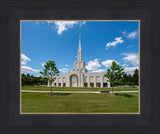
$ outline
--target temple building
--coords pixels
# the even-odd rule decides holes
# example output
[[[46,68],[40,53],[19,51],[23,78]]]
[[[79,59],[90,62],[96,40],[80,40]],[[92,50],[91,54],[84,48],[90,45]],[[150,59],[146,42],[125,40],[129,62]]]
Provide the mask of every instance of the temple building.
[[[53,87],[110,87],[110,81],[109,83],[107,77],[104,77],[104,75],[105,73],[92,72],[88,72],[85,66],[85,63],[82,58],[81,40],[81,39],[80,35],[79,37],[79,44],[78,53],[78,57],[77,61],[74,62],[74,67],[71,72],[69,72],[65,74],[61,74],[57,76],[56,77],[55,81],[52,84]],[[50,86],[49,83],[48,81],[48,86]]]

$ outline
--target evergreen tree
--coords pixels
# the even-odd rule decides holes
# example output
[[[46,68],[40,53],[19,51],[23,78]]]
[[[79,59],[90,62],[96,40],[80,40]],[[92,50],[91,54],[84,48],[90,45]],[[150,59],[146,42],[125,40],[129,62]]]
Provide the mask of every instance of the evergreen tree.
[[[122,80],[122,82],[126,83],[127,81],[128,83],[128,77],[127,73],[124,73]]]
[[[134,72],[133,77],[133,79],[134,85],[138,85],[139,81],[139,72],[137,68]]]

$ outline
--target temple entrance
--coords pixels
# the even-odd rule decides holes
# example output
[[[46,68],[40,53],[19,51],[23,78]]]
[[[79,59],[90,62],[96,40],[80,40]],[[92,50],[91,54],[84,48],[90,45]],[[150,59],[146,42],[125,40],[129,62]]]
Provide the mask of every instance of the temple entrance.
[[[70,83],[71,87],[78,87],[78,76],[76,75],[71,75],[70,79]]]
[[[100,87],[100,83],[96,83],[96,87]]]
[[[94,83],[90,83],[90,87],[94,87]]]
[[[66,83],[63,83],[63,87],[66,87]]]
[[[103,87],[108,87],[108,84],[107,83],[103,83]]]
[[[61,87],[61,83],[58,83],[58,87]]]
[[[84,87],[88,87],[88,84],[86,83],[84,83]]]

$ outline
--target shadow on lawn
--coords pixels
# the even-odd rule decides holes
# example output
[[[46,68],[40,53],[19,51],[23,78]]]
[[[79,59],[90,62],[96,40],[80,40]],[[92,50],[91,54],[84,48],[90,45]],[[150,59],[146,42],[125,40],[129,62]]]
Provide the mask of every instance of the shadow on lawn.
[[[122,93],[115,93],[116,96],[120,96],[127,97],[134,97],[136,96],[128,94]]]
[[[72,93],[54,93],[50,94],[50,93],[46,95],[48,96],[67,96],[71,94]]]

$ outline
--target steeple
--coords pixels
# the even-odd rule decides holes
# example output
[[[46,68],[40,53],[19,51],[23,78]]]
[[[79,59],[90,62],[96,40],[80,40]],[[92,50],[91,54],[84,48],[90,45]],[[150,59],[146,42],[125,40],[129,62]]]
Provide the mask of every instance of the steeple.
[[[79,47],[78,51],[81,51],[81,35],[79,35]]]
[[[82,55],[81,42],[81,37],[79,34],[79,43],[78,52],[77,61],[74,62],[74,68],[71,70],[74,71],[82,73],[86,73],[87,71],[86,66],[85,68],[85,63],[82,59]],[[81,78],[80,77],[80,79],[81,79]]]
[[[78,61],[82,61],[82,56],[81,43],[81,36],[79,34],[79,43],[78,56]]]

